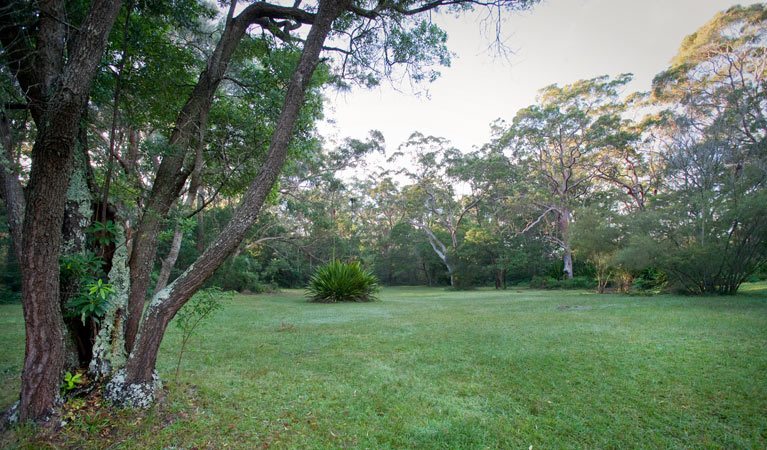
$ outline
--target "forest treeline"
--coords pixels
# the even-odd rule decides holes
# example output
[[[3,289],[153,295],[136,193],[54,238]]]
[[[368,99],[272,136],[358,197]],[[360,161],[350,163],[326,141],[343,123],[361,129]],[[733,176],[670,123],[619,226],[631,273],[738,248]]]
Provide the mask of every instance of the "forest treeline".
[[[334,259],[360,261],[385,284],[452,286],[459,289],[526,283],[539,287],[583,287],[643,292],[663,287],[693,293],[735,293],[742,282],[765,277],[767,223],[765,123],[765,9],[760,5],[722,12],[684,41],[671,65],[655,78],[651,92],[627,94],[630,75],[606,76],[541,89],[536,103],[492,125],[494,139],[470,151],[455,148],[443,138],[414,133],[389,160],[386,169],[365,170],[366,178],[353,175],[371,153],[384,153],[383,135],[372,131],[366,141],[349,139],[336,148],[326,149],[313,126],[322,116],[321,88],[336,81],[327,73],[316,74],[292,142],[288,166],[253,230],[206,284],[241,291],[304,287],[316,267]],[[129,20],[119,33],[137,33],[147,42],[140,53],[114,39],[111,57],[98,77],[87,121],[89,159],[86,184],[95,198],[107,198],[108,208],[97,207],[96,222],[122,222],[130,236],[136,207],[146,200],[149,178],[169,144],[162,125],[172,121],[167,104],[180,108],[187,67],[202,64],[204,53],[193,46],[179,47],[163,33],[170,29],[192,44],[204,23],[191,24],[206,10],[190,10],[158,28],[151,17]],[[276,51],[256,38],[241,45],[230,69],[239,81],[222,85],[214,100],[207,129],[195,147],[199,160],[181,198],[163,222],[151,286],[155,293],[183,272],[222,231],[263,157],[252,150],[270,134],[294,53],[289,49]],[[22,173],[35,131],[25,112],[6,107],[4,114],[15,169]],[[3,296],[10,298],[20,291],[20,279],[8,232],[2,233]],[[166,69],[158,73],[151,59],[162,59]],[[6,84],[6,94],[17,92]]]

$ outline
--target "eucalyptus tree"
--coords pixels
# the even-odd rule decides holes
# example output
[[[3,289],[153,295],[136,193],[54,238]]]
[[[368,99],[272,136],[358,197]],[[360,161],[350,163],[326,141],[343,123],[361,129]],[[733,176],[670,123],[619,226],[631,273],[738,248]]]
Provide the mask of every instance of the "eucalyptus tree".
[[[351,225],[354,249],[363,263],[371,268],[381,281],[386,284],[409,284],[430,283],[434,279],[433,272],[443,270],[442,261],[433,264],[437,257],[431,258],[433,251],[420,231],[412,226],[408,220],[408,199],[412,190],[406,187],[402,188],[391,171],[379,168],[364,179],[355,179],[348,192],[349,202],[347,215]]]
[[[693,138],[699,139],[714,133],[726,134],[729,141],[730,153],[725,155],[727,164],[742,170],[754,169],[758,180],[764,176],[765,140],[767,133],[767,100],[765,80],[767,73],[767,31],[765,27],[767,8],[764,4],[755,4],[748,7],[735,6],[718,14],[696,32],[685,38],[670,67],[655,77],[653,84],[653,98],[658,104],[667,106],[678,126],[687,127],[686,132]]]
[[[694,293],[734,293],[747,276],[767,261],[767,235],[765,231],[765,183],[767,179],[767,93],[765,79],[767,72],[767,6],[757,4],[747,7],[735,7],[718,14],[696,32],[685,39],[670,67],[655,78],[652,92],[655,103],[666,108],[660,116],[659,139],[664,148],[666,189],[650,214],[658,220],[643,220],[643,233],[654,238],[637,237],[634,246],[657,246],[663,252],[655,252],[651,262],[660,267],[683,288]]]
[[[579,219],[573,224],[572,233],[573,242],[577,253],[594,266],[597,282],[598,293],[604,293],[609,282],[620,273],[615,257],[622,244],[622,240],[625,236],[625,231],[620,221],[621,216],[616,212],[598,205],[592,205],[591,207],[579,209]]]
[[[519,193],[533,209],[533,215],[522,231],[527,231],[540,224],[551,220],[551,232],[546,235],[563,249],[564,276],[571,279],[573,275],[572,253],[569,228],[573,217],[573,210],[591,190],[599,168],[603,161],[603,152],[620,128],[622,106],[618,99],[620,88],[630,81],[630,75],[622,75],[612,80],[605,76],[584,80],[561,87],[554,85],[543,88],[540,92],[538,104],[519,110],[505,135],[499,143],[511,150],[512,163],[520,165],[529,175],[525,189]]]
[[[221,30],[211,36],[202,67],[189,67],[188,71],[199,72],[195,85],[177,96],[184,101],[173,113],[175,118],[155,171],[147,180],[152,189],[142,203],[142,209],[128,255],[126,245],[119,243],[113,267],[127,259],[129,271],[114,281],[117,299],[111,319],[120,318],[110,335],[125,337],[107,345],[123,356],[113,356],[108,364],[98,364],[113,375],[105,395],[113,401],[143,406],[153,402],[156,387],[154,369],[160,342],[170,320],[237,246],[254,223],[287,158],[290,140],[324,48],[339,55],[338,73],[340,77],[352,76],[369,84],[391,74],[401,64],[414,79],[431,79],[435,74],[430,65],[448,62],[445,34],[422,14],[441,8],[458,13],[476,5],[513,8],[532,3],[524,0],[371,2],[346,0],[322,0],[303,5],[299,1],[291,6],[262,2],[250,3],[239,11],[235,1],[230,2]],[[0,1],[0,40],[3,60],[24,96],[36,127],[25,199],[18,184],[5,189],[6,204],[13,208],[12,232],[19,244],[22,273],[22,300],[28,341],[21,388],[20,418],[42,420],[57,403],[59,382],[64,369],[65,335],[59,296],[59,259],[66,194],[72,178],[78,133],[99,65],[104,58],[107,39],[124,2],[117,0],[94,0],[90,2],[44,1]],[[232,56],[249,31],[270,34],[288,46],[296,47],[300,56],[289,65],[290,79],[285,85],[277,119],[271,128],[263,163],[248,186],[230,223],[181,276],[155,295],[145,309],[146,296],[162,224],[193,171],[194,151],[208,120],[215,95],[227,77]],[[127,10],[142,5],[138,2],[126,5]]]
[[[260,246],[270,247],[273,251],[287,254],[287,247],[292,247],[305,255],[308,268],[302,271],[308,278],[315,263],[326,263],[334,259],[347,260],[359,260],[359,215],[364,199],[349,183],[341,178],[341,172],[357,169],[365,164],[365,157],[373,152],[383,152],[383,136],[378,132],[372,131],[367,140],[346,139],[337,147],[304,154],[301,158],[295,158],[289,161],[278,184],[277,195],[268,211],[279,221],[276,227],[261,227],[258,234],[244,240],[243,245],[250,249]]]
[[[460,196],[461,192],[457,192],[456,188],[461,188],[461,178],[455,170],[463,156],[460,151],[449,145],[449,141],[443,138],[423,135],[415,131],[407,141],[400,145],[398,152],[390,158],[391,161],[400,160],[404,167],[399,171],[413,183],[404,192],[407,197],[408,211],[407,219],[411,225],[424,231],[431,246],[445,266],[450,276],[450,286],[457,287],[455,269],[453,259],[459,245],[459,229],[464,221],[482,198],[470,195]],[[440,237],[439,229],[446,231],[447,237]]]
[[[481,283],[486,280],[494,279],[496,288],[504,287],[508,266],[509,252],[512,248],[509,241],[513,233],[513,229],[510,225],[513,197],[516,181],[516,168],[509,165],[508,160],[491,145],[487,145],[482,148],[451,158],[448,170],[453,184],[461,187],[465,206],[470,208],[464,221],[466,230],[462,247],[458,254],[458,261],[464,276],[468,273],[473,274],[475,282],[470,284]]]

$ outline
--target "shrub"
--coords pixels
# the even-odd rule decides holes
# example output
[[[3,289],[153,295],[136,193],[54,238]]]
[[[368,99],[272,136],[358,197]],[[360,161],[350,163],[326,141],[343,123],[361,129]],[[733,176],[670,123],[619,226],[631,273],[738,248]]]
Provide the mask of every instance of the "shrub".
[[[535,289],[552,289],[557,288],[558,280],[550,276],[542,276],[536,275],[531,279],[529,283],[529,287]]]
[[[767,264],[762,264],[750,277],[751,279],[747,281],[753,282],[767,280]]]
[[[310,280],[307,294],[313,302],[331,303],[345,301],[367,302],[375,300],[375,293],[379,290],[378,280],[371,272],[362,268],[358,262],[350,263],[345,263],[335,260],[323,266],[319,267]]]
[[[4,285],[0,285],[0,304],[7,304],[20,302],[21,298],[21,292],[13,290]]]
[[[635,278],[629,291],[629,294],[634,295],[652,295],[660,293],[667,284],[667,279],[664,273],[654,268],[649,268],[644,270]]]
[[[228,291],[232,290],[242,292],[262,293],[265,289],[264,282],[261,278],[260,274],[265,270],[259,262],[245,254],[241,254],[230,258],[226,263],[221,265],[214,275],[207,283],[208,286],[218,286],[224,291]]]
[[[597,284],[594,280],[588,277],[584,276],[577,276],[570,279],[561,280],[558,287],[561,289],[594,289]]]
[[[534,276],[529,283],[529,287],[535,289],[592,289],[596,286],[595,282],[587,277],[578,276],[572,279],[558,280],[552,277],[544,276]]]

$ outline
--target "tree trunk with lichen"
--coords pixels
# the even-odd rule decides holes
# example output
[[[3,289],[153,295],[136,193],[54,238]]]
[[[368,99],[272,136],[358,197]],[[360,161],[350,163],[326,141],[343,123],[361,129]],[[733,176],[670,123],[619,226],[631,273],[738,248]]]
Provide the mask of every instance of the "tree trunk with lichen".
[[[0,5],[0,40],[9,69],[27,96],[37,129],[37,136],[30,155],[31,164],[21,237],[22,245],[21,265],[22,301],[26,335],[25,357],[22,375],[19,414],[19,420],[42,420],[49,416],[60,400],[59,387],[63,374],[66,351],[66,331],[61,310],[59,292],[59,260],[64,213],[81,113],[86,106],[89,92],[106,45],[106,39],[121,5],[121,1],[93,0],[71,41],[67,29],[65,2],[52,0],[48,2],[8,4],[4,0]],[[39,16],[34,27],[28,27],[28,13]],[[45,14],[39,14],[38,7],[45,8]]]
[[[101,326],[93,344],[92,356],[88,368],[90,373],[96,378],[110,377],[120,368],[124,366],[127,357],[124,338],[125,314],[130,286],[128,268],[128,251],[124,229],[121,224],[116,224],[115,249],[111,262],[111,267],[107,276],[108,282],[112,285],[113,293],[106,311],[101,321]]]
[[[94,214],[93,207],[93,193],[89,159],[87,151],[87,143],[85,126],[81,126],[75,151],[72,174],[67,192],[62,229],[62,236],[61,257],[86,256],[89,249],[86,229],[91,225]],[[94,324],[90,321],[81,321],[79,317],[72,316],[64,317],[67,333],[67,353],[65,366],[68,371],[80,367],[86,367],[90,358],[92,347],[91,337]],[[62,310],[66,309],[65,305],[77,295],[80,288],[80,280],[64,277],[60,283],[60,302]]]

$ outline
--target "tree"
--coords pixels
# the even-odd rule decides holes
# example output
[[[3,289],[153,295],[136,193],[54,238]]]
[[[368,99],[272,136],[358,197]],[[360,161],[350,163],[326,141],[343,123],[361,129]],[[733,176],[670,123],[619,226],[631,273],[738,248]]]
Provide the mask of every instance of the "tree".
[[[606,76],[581,81],[562,87],[556,85],[548,86],[540,91],[539,104],[530,106],[518,112],[506,135],[501,140],[501,144],[511,148],[513,163],[520,164],[530,174],[528,191],[524,193],[529,203],[538,209],[537,217],[532,218],[523,230],[527,231],[553,215],[555,232],[547,235],[563,249],[564,275],[572,279],[573,269],[570,230],[573,211],[579,201],[590,191],[592,183],[597,176],[597,169],[602,163],[602,153],[621,126],[621,105],[617,100],[620,88],[630,81],[630,75],[621,75],[612,81]]]
[[[454,264],[451,260],[459,245],[459,228],[471,210],[480,202],[480,198],[466,197],[462,199],[456,199],[455,187],[460,185],[460,179],[453,170],[462,156],[458,150],[449,146],[448,141],[442,138],[423,135],[417,132],[412,134],[408,140],[400,146],[399,151],[392,159],[407,156],[409,160],[402,171],[414,184],[407,190],[409,210],[408,219],[411,225],[424,231],[433,250],[442,261],[450,275],[450,283],[452,287],[457,287]],[[448,236],[446,245],[444,238],[440,238],[439,228],[444,230]]]
[[[121,5],[119,1],[96,0],[90,4],[76,29],[70,28],[64,20],[65,4],[56,0],[35,4],[24,2],[0,2],[0,37],[6,62],[26,99],[37,130],[37,136],[30,156],[32,165],[24,198],[16,180],[4,180],[4,196],[9,213],[11,232],[15,236],[22,277],[22,302],[26,327],[26,351],[22,379],[20,419],[38,419],[48,415],[58,396],[58,386],[63,372],[65,330],[59,302],[59,250],[65,200],[74,158],[78,124],[89,96],[90,89],[105,47],[107,37]],[[44,10],[44,15],[33,9],[38,5]],[[13,178],[2,169],[3,178]]]
[[[260,2],[249,4],[236,15],[236,2],[232,1],[217,42],[211,46],[195,86],[183,96],[185,102],[174,114],[173,126],[155,169],[147,180],[152,187],[148,196],[139,202],[143,210],[131,239],[130,255],[118,229],[112,271],[127,260],[128,273],[115,274],[115,298],[107,315],[114,323],[102,328],[102,335],[125,335],[108,345],[127,356],[123,370],[121,358],[116,356],[107,364],[96,363],[97,368],[117,372],[108,385],[107,397],[117,402],[145,406],[155,399],[154,368],[161,339],[170,320],[240,243],[257,218],[287,158],[290,141],[325,43],[341,55],[340,76],[352,75],[368,83],[393,73],[393,68],[402,63],[416,80],[433,78],[429,65],[448,61],[444,33],[417,15],[442,7],[459,12],[475,5],[505,7],[524,6],[530,2],[507,0],[489,2],[467,1],[384,3],[355,3],[348,0],[321,0],[315,4],[289,7]],[[0,37],[4,60],[27,103],[36,127],[26,199],[12,179],[2,181],[13,235],[20,240],[22,276],[22,296],[27,334],[27,347],[22,382],[20,418],[37,420],[46,417],[56,404],[58,386],[64,366],[65,332],[59,296],[59,259],[66,194],[71,181],[88,179],[72,176],[75,165],[85,172],[90,167],[85,146],[75,146],[99,63],[114,53],[105,53],[106,40],[123,3],[119,1],[95,0],[84,9],[81,1],[0,2]],[[291,63],[278,117],[271,126],[263,162],[243,194],[231,221],[184,273],[154,296],[145,310],[145,303],[162,223],[177,200],[195,165],[191,156],[206,127],[215,96],[227,76],[231,59],[251,26],[301,49],[299,57]],[[302,38],[293,37],[291,32],[303,27],[310,28]],[[79,149],[82,159],[74,158]]]
[[[620,217],[609,209],[593,206],[578,210],[578,221],[573,224],[572,235],[573,242],[576,253],[583,256],[585,260],[593,265],[596,273],[598,293],[604,293],[607,286],[613,276],[618,274],[619,270],[614,260],[615,253],[619,250],[624,231],[619,222]]]
[[[748,7],[734,7],[716,16],[699,30],[685,39],[670,68],[654,79],[653,98],[658,105],[667,107],[660,116],[659,138],[665,148],[666,190],[648,215],[656,220],[645,220],[639,232],[655,238],[635,237],[634,242],[664,251],[653,258],[652,263],[664,270],[683,289],[693,293],[735,293],[742,282],[767,260],[765,227],[764,188],[767,180],[765,142],[767,136],[765,76],[767,72],[767,53],[765,49],[767,10],[762,4]]]
[[[385,284],[394,284],[399,273],[407,273],[408,267],[412,262],[412,258],[408,263],[408,257],[400,258],[399,254],[402,249],[395,237],[395,228],[399,226],[405,215],[405,210],[400,203],[400,190],[394,180],[386,172],[375,174],[367,179],[359,181],[356,186],[358,194],[356,203],[358,207],[357,219],[362,234],[361,238],[368,252],[373,257],[368,257],[373,263],[373,267],[377,277]]]

